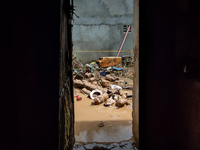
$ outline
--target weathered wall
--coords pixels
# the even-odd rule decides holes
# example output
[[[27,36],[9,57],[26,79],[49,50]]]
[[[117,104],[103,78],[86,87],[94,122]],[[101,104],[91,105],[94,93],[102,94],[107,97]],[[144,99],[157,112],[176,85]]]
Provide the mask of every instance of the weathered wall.
[[[133,20],[133,0],[108,0],[110,1],[102,0],[91,0],[93,1],[85,0],[74,0],[74,4],[76,7],[75,13],[81,18],[77,18],[74,14],[73,31],[72,29],[73,47],[74,53],[76,54],[78,59],[79,59],[83,62],[86,62],[96,60],[100,57],[105,56],[116,56],[123,40],[125,34],[123,31],[123,25],[131,25],[131,32],[127,36],[126,40],[122,48],[121,55],[129,55],[133,56],[133,26],[132,28]]]

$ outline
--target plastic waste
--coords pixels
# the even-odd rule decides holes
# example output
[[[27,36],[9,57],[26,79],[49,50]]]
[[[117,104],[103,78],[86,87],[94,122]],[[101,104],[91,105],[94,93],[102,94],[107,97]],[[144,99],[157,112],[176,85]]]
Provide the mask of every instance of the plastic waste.
[[[100,73],[101,76],[106,76],[106,73],[104,69],[103,72]]]
[[[107,70],[107,71],[112,69],[112,67],[108,67]]]
[[[83,99],[79,96],[77,96],[77,101],[81,101]]]
[[[102,95],[102,92],[99,90],[94,90],[90,93],[90,97],[93,101],[94,99],[93,94],[96,93],[100,93],[98,94]]]
[[[89,78],[93,75],[90,73],[85,73],[84,77],[87,78]]]
[[[122,90],[122,87],[121,87],[117,85],[110,84],[110,89],[113,90]]]
[[[95,65],[97,63],[95,62],[91,62],[92,65]]]
[[[84,65],[87,67],[85,68],[92,68],[92,66],[88,64]]]
[[[120,71],[124,69],[122,68],[121,68],[111,67],[115,70],[116,70]]]

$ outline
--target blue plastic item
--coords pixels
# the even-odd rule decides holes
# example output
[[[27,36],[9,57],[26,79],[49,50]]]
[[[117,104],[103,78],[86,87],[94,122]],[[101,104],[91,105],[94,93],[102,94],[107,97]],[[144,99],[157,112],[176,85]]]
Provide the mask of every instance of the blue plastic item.
[[[114,70],[118,70],[119,71],[123,70],[123,68],[119,68],[113,67]]]
[[[104,69],[103,72],[100,73],[101,76],[106,76],[106,73]]]

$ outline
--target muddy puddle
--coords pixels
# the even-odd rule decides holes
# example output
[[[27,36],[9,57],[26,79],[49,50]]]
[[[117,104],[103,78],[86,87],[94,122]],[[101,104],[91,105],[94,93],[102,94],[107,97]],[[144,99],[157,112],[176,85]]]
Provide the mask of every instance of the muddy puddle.
[[[79,96],[83,98],[82,99],[81,101],[77,101],[76,98],[74,99],[75,113],[75,122],[84,121],[94,121],[117,120],[126,120],[131,121],[132,119],[132,98],[129,98],[128,101],[131,104],[120,108],[114,105],[105,107],[103,104],[97,105],[92,105],[92,100],[89,98],[86,97],[88,96],[81,93],[80,92]],[[132,91],[127,91],[127,93],[132,93]]]
[[[106,69],[107,74],[111,76],[112,80],[108,79],[108,76],[100,76],[100,72],[103,72],[102,68],[99,72],[99,68],[95,69],[95,66],[91,72],[95,78],[95,82],[93,76],[89,77],[89,73],[87,73],[87,67],[73,67],[76,68],[82,68],[74,73],[74,81],[76,80],[74,87],[74,101],[75,125],[75,139],[74,150],[87,150],[91,149],[98,150],[104,149],[121,150],[136,150],[134,143],[134,137],[132,133],[132,96],[127,96],[125,99],[127,100],[126,104],[121,107],[115,103],[110,106],[104,106],[104,102],[96,105],[92,104],[93,100],[87,96],[89,95],[87,91],[83,92],[83,88],[85,88],[91,92],[91,87],[103,90],[107,89],[111,89],[111,87],[107,87],[107,83],[105,86],[105,83],[109,82],[109,84],[121,84],[122,89],[122,93],[126,93],[127,95],[132,95],[132,89],[126,88],[127,86],[132,87],[133,85],[133,81],[132,77],[133,69],[132,67],[125,67],[123,71],[109,70]],[[116,92],[112,94],[120,95],[121,94]],[[84,79],[84,85],[81,84]],[[115,83],[114,79],[119,81]],[[109,91],[106,92],[109,94]],[[82,74],[80,70],[82,70]],[[104,81],[107,80],[107,82]]]
[[[74,150],[78,150],[99,149],[106,149],[119,150],[117,149],[132,150],[130,149],[136,150],[134,143],[134,138],[132,132],[132,97],[129,100],[130,105],[125,106],[120,108],[114,105],[107,107],[103,106],[103,104],[97,105],[91,105],[92,100],[85,95],[81,93],[82,101],[78,101],[74,98],[75,114],[75,141]],[[125,91],[131,94],[132,92],[131,90]]]

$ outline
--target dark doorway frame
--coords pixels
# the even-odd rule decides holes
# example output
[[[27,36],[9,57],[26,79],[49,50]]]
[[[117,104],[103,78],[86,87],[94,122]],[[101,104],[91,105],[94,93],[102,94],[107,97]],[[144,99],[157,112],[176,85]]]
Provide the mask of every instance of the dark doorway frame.
[[[72,46],[72,27],[71,23],[73,11],[73,0],[61,0],[60,5],[60,51],[59,60],[60,64],[59,83],[59,92],[60,96],[59,101],[59,150],[68,150],[73,149],[73,145],[75,141],[74,134],[74,105],[73,98],[74,100],[73,91],[72,60],[72,55],[73,51]],[[134,67],[135,71],[133,73],[134,80],[133,93],[134,96],[133,101],[133,111],[132,115],[133,119],[133,133],[137,149],[139,146],[139,0],[134,0],[134,16],[133,21],[134,43],[133,51],[134,53]]]

